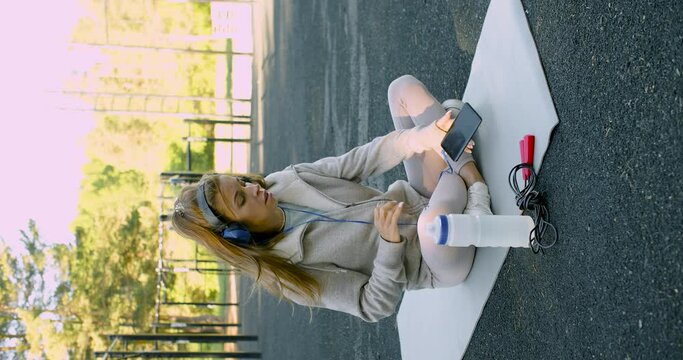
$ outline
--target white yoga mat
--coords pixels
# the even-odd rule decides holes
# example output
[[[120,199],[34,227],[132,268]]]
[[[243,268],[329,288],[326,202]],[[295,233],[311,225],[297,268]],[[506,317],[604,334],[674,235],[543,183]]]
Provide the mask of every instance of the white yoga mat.
[[[476,50],[463,100],[470,103],[484,120],[475,136],[476,145],[474,155],[489,187],[492,199],[492,209],[495,214],[519,214],[507,179],[509,171],[520,162],[519,141],[527,134],[535,135],[534,169],[538,172],[552,132],[558,121],[547,83],[522,5],[519,0],[491,0]],[[509,248],[479,248],[477,252],[472,270],[465,282],[453,288],[406,291],[397,316],[402,356],[403,360],[422,359],[460,359],[464,354],[507,254]],[[532,251],[529,249],[517,249],[514,251]]]

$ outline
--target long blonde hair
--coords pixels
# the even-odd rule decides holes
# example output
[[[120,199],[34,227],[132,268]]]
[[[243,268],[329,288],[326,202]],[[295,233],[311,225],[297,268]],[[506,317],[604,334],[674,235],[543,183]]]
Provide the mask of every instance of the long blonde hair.
[[[217,193],[217,184],[218,174],[205,174],[198,183],[185,186],[181,191],[176,201],[173,214],[171,218],[174,229],[182,236],[191,239],[204,246],[218,257],[252,277],[257,285],[261,286],[274,295],[283,298],[285,290],[295,293],[310,301],[314,301],[318,298],[320,290],[320,284],[310,275],[287,259],[277,255],[272,249],[276,242],[284,237],[284,233],[279,233],[273,236],[261,246],[241,246],[222,238],[203,217],[196,201],[197,188],[199,184],[203,184],[208,202],[211,204]],[[262,176],[257,175],[236,176],[246,182],[257,183],[266,189],[266,183]]]

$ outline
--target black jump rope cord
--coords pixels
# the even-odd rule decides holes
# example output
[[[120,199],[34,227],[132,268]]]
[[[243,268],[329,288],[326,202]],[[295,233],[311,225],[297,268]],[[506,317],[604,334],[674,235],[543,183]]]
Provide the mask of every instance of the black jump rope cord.
[[[531,164],[522,163],[517,165],[510,171],[508,179],[510,186],[515,194],[516,202],[519,209],[523,211],[523,215],[529,215],[534,221],[534,228],[530,231],[529,238],[530,247],[534,253],[540,252],[545,254],[544,249],[548,249],[554,245],[558,238],[557,228],[548,221],[549,217],[549,213],[546,207],[544,198],[539,192],[535,190],[537,176]],[[530,170],[530,176],[521,190],[517,180],[517,172],[525,168]],[[547,233],[548,229],[552,230]],[[546,235],[550,235],[548,239]]]

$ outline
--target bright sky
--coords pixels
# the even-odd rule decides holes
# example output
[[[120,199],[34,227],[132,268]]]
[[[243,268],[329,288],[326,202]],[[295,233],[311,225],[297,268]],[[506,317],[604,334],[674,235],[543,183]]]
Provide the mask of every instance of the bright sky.
[[[29,218],[36,220],[43,239],[49,243],[62,243],[72,241],[74,236],[69,230],[69,223],[75,218],[82,167],[86,160],[83,147],[80,141],[93,125],[87,113],[70,113],[56,110],[50,103],[53,96],[46,93],[47,89],[60,89],[62,80],[68,72],[70,62],[65,49],[69,34],[78,15],[77,0],[62,0],[53,2],[14,1],[4,6],[0,16],[0,43],[3,47],[0,69],[0,167],[0,188],[3,193],[0,218],[0,237],[14,249],[20,248],[19,229],[26,229]]]
[[[43,240],[48,243],[67,243],[74,240],[69,225],[76,216],[82,165],[87,161],[84,153],[83,138],[94,127],[91,113],[59,111],[55,106],[60,102],[57,95],[46,90],[60,91],[63,81],[71,72],[87,66],[91,59],[83,53],[76,54],[67,52],[67,47],[73,27],[79,17],[84,15],[76,0],[40,1],[16,1],[4,6],[0,16],[0,43],[3,47],[0,64],[0,189],[3,193],[0,216],[0,237],[15,250],[23,248],[19,241],[19,231],[26,228],[30,218],[36,221]],[[248,99],[251,95],[251,56],[236,56],[233,60],[233,96]],[[231,25],[239,29],[251,29],[251,13],[249,4],[217,4],[240,9],[241,15],[231,19]],[[234,50],[248,52],[254,50],[250,31],[234,40]],[[246,167],[246,157],[241,153],[242,161]],[[222,82],[226,76],[217,73]],[[225,150],[221,155],[227,159]]]

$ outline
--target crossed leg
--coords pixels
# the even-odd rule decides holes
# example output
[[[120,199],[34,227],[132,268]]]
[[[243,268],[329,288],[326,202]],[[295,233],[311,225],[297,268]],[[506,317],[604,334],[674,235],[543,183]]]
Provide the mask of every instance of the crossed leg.
[[[467,189],[465,180],[459,174],[443,172],[447,165],[440,155],[432,150],[403,161],[408,181],[421,195],[430,198],[428,206],[422,212],[418,220],[418,234],[422,255],[433,275],[433,286],[438,287],[454,286],[464,281],[469,273],[474,259],[475,247],[452,247],[436,245],[431,237],[426,231],[426,227],[437,215],[451,213],[462,213],[467,205]],[[433,97],[422,83],[411,75],[405,75],[391,82],[388,91],[388,101],[395,129],[405,129],[429,124],[445,115],[445,111],[439,102]],[[473,161],[463,166],[460,172],[466,178],[468,185],[481,178]]]

